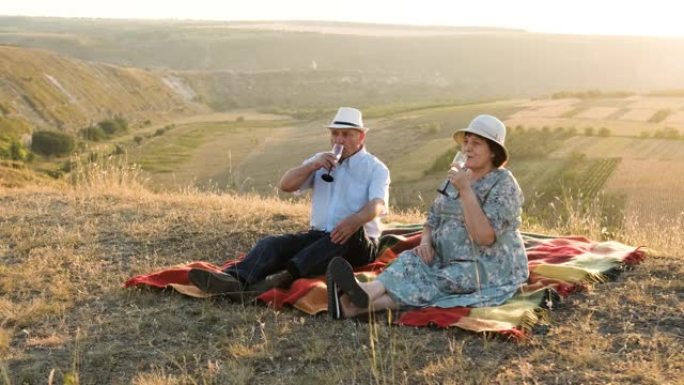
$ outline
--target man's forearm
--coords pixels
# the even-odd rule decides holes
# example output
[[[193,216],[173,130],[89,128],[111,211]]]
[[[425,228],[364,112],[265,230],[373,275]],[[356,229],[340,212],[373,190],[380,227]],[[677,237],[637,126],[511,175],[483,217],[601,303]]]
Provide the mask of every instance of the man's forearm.
[[[364,225],[377,217],[382,214],[385,208],[385,202],[381,199],[377,198],[370,201],[363,206],[362,209],[355,213],[350,216],[354,218],[355,222],[360,226]]]
[[[309,178],[312,173],[316,171],[315,165],[309,164],[303,164],[303,165],[293,168],[287,171],[281,178],[279,182],[279,187],[282,191],[287,192],[293,192],[299,189],[304,182]]]

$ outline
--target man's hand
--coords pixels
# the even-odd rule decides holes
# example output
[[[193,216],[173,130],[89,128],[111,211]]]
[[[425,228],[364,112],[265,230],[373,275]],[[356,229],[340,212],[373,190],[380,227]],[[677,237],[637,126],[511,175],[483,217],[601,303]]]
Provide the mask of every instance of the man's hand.
[[[331,241],[336,244],[345,244],[354,233],[356,233],[363,224],[356,219],[355,215],[351,215],[339,222],[330,235]]]
[[[336,159],[332,152],[328,152],[317,155],[312,159],[305,162],[301,165],[286,171],[279,181],[279,188],[285,192],[293,192],[299,189],[306,180],[316,171],[321,168],[329,169],[336,165]]]
[[[308,166],[311,167],[311,170],[317,170],[321,168],[324,168],[328,170],[335,166],[337,163],[337,159],[332,152],[325,152],[327,153],[322,153],[317,156],[308,163]]]
[[[422,259],[425,264],[430,264],[434,257],[434,250],[431,244],[427,243],[422,243],[411,250]]]

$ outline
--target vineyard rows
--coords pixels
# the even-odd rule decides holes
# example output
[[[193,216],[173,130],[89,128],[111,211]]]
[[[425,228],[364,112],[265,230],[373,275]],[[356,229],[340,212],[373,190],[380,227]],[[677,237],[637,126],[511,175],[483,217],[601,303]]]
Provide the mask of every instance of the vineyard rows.
[[[604,158],[594,160],[590,163],[586,172],[585,177],[581,179],[582,182],[578,189],[586,196],[589,197],[593,197],[601,190],[608,178],[618,166],[622,158]]]

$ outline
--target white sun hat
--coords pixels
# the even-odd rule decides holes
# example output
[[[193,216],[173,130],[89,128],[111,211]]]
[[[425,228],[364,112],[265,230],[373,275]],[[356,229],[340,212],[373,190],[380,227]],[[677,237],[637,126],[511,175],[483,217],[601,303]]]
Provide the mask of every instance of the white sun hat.
[[[355,129],[363,132],[367,132],[369,128],[364,127],[362,115],[361,111],[355,108],[347,107],[340,107],[337,112],[335,116],[331,122],[328,126],[328,128],[333,129]]]
[[[466,133],[471,133],[490,140],[502,148],[505,157],[504,162],[508,160],[509,156],[508,152],[505,146],[506,128],[503,122],[491,115],[482,114],[474,118],[467,127],[456,131],[453,136],[454,140],[458,143],[462,145]]]

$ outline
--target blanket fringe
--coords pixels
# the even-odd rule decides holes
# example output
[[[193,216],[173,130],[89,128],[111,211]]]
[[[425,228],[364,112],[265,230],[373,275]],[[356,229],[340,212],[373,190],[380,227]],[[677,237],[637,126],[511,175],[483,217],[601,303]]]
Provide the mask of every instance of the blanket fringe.
[[[536,333],[545,334],[548,329],[551,322],[551,310],[557,307],[561,300],[561,296],[553,289],[545,289],[544,295],[536,308],[524,312],[521,317],[519,329],[526,335],[536,332]]]

